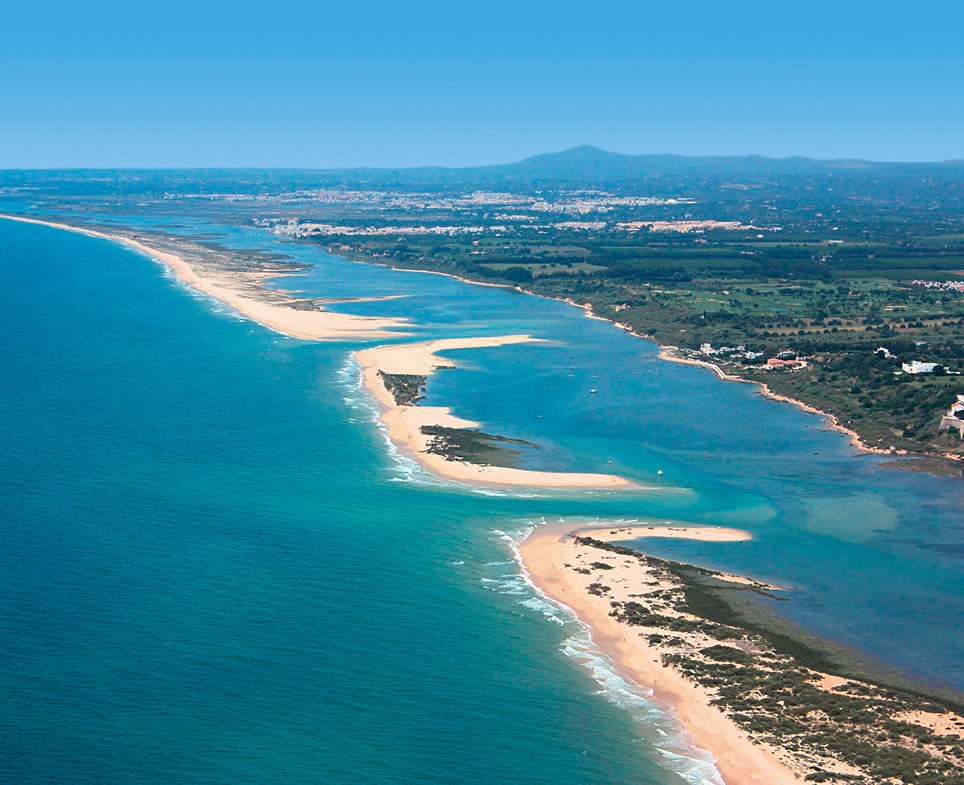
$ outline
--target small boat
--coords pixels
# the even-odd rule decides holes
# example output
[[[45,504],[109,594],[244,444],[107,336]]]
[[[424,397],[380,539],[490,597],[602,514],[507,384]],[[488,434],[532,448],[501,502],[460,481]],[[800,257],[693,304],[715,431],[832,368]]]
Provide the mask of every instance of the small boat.
[[[596,394],[598,392],[596,388],[591,388],[589,392],[592,394]]]
[[[661,476],[663,475],[663,471],[662,470],[658,470],[657,474],[659,475],[657,476]]]

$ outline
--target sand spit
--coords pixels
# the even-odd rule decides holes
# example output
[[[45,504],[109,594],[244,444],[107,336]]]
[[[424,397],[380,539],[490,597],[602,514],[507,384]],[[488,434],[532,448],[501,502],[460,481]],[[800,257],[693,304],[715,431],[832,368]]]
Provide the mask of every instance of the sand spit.
[[[589,537],[607,543],[626,542],[643,538],[699,540],[709,542],[740,542],[752,539],[752,535],[744,530],[713,526],[682,526],[670,524],[635,524],[627,526],[592,526],[573,529],[567,525],[561,533],[562,538],[571,535]],[[720,572],[716,572],[714,577],[725,582],[775,591],[786,591],[788,587],[765,583],[744,576]]]
[[[752,536],[747,532],[739,529],[710,526],[693,526],[633,524],[622,526],[596,526],[574,529],[567,527],[566,534],[573,533],[583,536],[590,536],[604,542],[616,542],[648,537],[666,539],[682,539],[715,542],[735,542],[751,540]]]
[[[854,783],[917,782],[923,770],[958,774],[964,767],[956,742],[964,736],[964,718],[919,695],[813,670],[754,632],[699,616],[689,600],[688,585],[703,587],[693,595],[697,604],[708,586],[720,581],[744,584],[745,588],[722,589],[723,593],[746,590],[766,593],[776,588],[742,576],[731,576],[650,557],[611,543],[649,536],[734,543],[751,539],[741,530],[702,526],[602,525],[575,527],[568,525],[538,527],[520,546],[519,553],[530,579],[549,598],[566,607],[591,630],[593,641],[626,677],[653,690],[655,697],[676,711],[697,747],[711,752],[726,785],[793,785],[807,781],[839,781],[835,775]]]
[[[159,238],[147,237],[143,238],[125,233],[102,231],[57,222],[19,216],[0,215],[4,219],[47,226],[113,241],[147,255],[164,265],[183,283],[228,305],[242,315],[272,329],[295,338],[316,341],[367,341],[403,336],[408,333],[391,330],[409,325],[409,320],[401,318],[382,318],[338,313],[324,310],[313,301],[296,298],[285,292],[267,289],[263,285],[266,279],[298,275],[292,272],[230,269],[201,257],[187,259],[182,249],[175,246],[158,248]]]
[[[610,567],[605,573],[605,582],[621,595],[640,595],[672,588],[661,580],[653,586],[654,577],[638,568],[633,559],[616,558],[579,545],[570,532],[606,540],[626,540],[644,536],[662,536],[720,542],[747,540],[749,535],[738,530],[709,527],[676,527],[674,531],[656,533],[647,526],[578,529],[572,532],[572,527],[547,526],[536,529],[522,545],[520,551],[525,567],[536,586],[552,599],[570,608],[581,621],[590,627],[594,642],[611,657],[619,669],[638,683],[653,690],[658,700],[671,706],[687,728],[696,746],[712,753],[726,785],[797,785],[804,781],[766,749],[754,744],[750,737],[710,703],[712,696],[678,671],[661,663],[658,651],[649,645],[646,638],[611,616],[611,597],[592,593],[589,586],[597,580],[590,572],[590,564],[604,562]]]
[[[364,385],[382,406],[381,422],[388,428],[389,438],[399,449],[412,456],[427,470],[440,476],[474,485],[553,488],[562,489],[625,489],[638,487],[626,478],[606,474],[547,472],[478,464],[455,460],[428,451],[430,439],[421,429],[427,426],[461,429],[476,428],[480,424],[454,416],[448,407],[399,405],[385,385],[381,373],[428,376],[438,368],[457,367],[454,361],[438,356],[439,352],[457,349],[492,347],[521,343],[532,343],[540,340],[527,335],[447,339],[410,344],[398,344],[359,351],[355,356],[362,368]]]

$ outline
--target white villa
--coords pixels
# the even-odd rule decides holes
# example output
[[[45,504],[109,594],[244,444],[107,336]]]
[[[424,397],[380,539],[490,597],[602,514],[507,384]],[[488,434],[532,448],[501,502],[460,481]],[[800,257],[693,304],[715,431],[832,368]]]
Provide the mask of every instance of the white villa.
[[[909,363],[902,363],[902,368],[904,372],[912,374],[926,374],[933,373],[938,364],[936,363],[921,362],[916,360],[914,360]]]

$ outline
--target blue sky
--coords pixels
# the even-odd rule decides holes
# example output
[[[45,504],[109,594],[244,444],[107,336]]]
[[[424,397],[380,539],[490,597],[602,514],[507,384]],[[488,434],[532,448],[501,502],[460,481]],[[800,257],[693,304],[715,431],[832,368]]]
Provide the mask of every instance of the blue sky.
[[[0,42],[0,167],[125,166],[348,166],[467,165],[502,162],[582,144],[630,153],[803,155],[898,160],[964,159],[964,2],[775,1],[687,2],[450,2],[232,3],[93,3],[20,3],[5,9]]]

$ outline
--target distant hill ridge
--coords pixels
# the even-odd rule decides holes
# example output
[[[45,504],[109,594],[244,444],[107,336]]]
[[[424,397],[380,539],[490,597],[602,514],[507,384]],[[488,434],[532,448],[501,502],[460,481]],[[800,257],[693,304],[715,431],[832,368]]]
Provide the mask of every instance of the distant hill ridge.
[[[773,158],[758,155],[736,156],[688,156],[669,154],[632,155],[608,151],[592,145],[582,145],[558,152],[535,155],[514,163],[469,167],[419,167],[392,169],[366,167],[321,170],[328,172],[384,173],[395,172],[402,176],[448,175],[466,179],[517,179],[526,180],[539,179],[563,181],[593,179],[634,179],[650,177],[659,173],[691,175],[730,173],[736,175],[820,174],[835,172],[895,172],[964,170],[964,159],[939,162],[876,162],[858,159],[823,160],[800,156]]]
[[[187,193],[236,189],[262,193],[330,186],[443,190],[458,188],[507,189],[550,188],[604,188],[610,186],[648,193],[675,191],[682,187],[725,189],[732,183],[775,193],[777,189],[797,188],[800,194],[819,188],[840,186],[855,197],[873,195],[899,199],[911,192],[928,193],[928,198],[959,199],[964,195],[964,159],[939,162],[877,162],[854,159],[822,160],[805,157],[770,158],[763,156],[688,156],[668,154],[632,155],[607,151],[588,144],[557,152],[535,155],[513,163],[468,167],[435,166],[400,168],[357,167],[351,168],[225,168],[139,169],[135,168],[93,169],[0,170],[0,186],[62,188],[66,191],[144,193]]]

